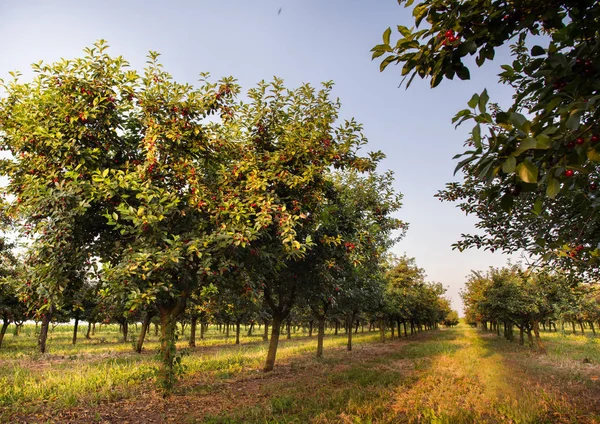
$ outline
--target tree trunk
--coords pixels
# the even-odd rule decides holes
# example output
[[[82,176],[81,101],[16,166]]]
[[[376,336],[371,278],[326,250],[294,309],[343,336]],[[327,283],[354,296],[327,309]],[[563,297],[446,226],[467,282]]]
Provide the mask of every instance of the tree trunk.
[[[336,318],[335,323],[335,330],[334,335],[336,335],[337,337],[338,333],[339,326],[339,322]]]
[[[391,340],[393,340],[395,335],[395,327],[394,322],[392,319],[390,323],[391,331]]]
[[[235,344],[238,345],[240,344],[240,322],[236,322],[236,337]]]
[[[10,320],[4,319],[3,324],[0,330],[0,348],[1,348],[4,336],[6,332],[8,327],[10,324]]]
[[[532,348],[534,347],[534,343],[531,329],[529,328],[527,328],[526,331],[528,339],[529,346]]]
[[[253,326],[254,328],[254,322],[251,322],[247,333],[247,336],[250,337],[252,336]]]
[[[571,321],[572,328],[573,334],[576,334],[575,322],[573,321]]]
[[[156,322],[154,325],[154,335],[157,336],[158,336],[159,330],[158,324]]]
[[[160,350],[162,361],[158,374],[157,382],[166,394],[171,392],[171,390],[176,381],[178,372],[175,368],[181,358],[176,358],[176,343],[177,317],[185,310],[186,298],[181,296],[178,300],[167,304],[159,305],[159,309],[161,328]]]
[[[382,318],[381,318],[379,323],[380,333],[380,339],[383,344],[385,341],[385,320]]]
[[[579,321],[579,324],[581,329],[581,333],[582,335],[585,334],[584,329],[583,322],[581,321]]]
[[[590,328],[594,336],[596,335],[596,333],[593,321],[590,321],[589,324],[590,324]]]
[[[313,330],[313,326],[314,322],[315,321],[311,320],[309,322],[309,332],[308,336],[309,338],[312,337]]]
[[[291,338],[291,323],[289,320],[287,323],[287,339],[290,340]]]
[[[44,315],[43,314],[40,332],[38,339],[38,345],[40,353],[44,354],[46,351],[46,345],[48,333],[49,328],[52,315],[53,307],[51,304],[48,309]]]
[[[195,344],[196,339],[197,323],[198,317],[194,315],[191,317],[190,326],[190,336],[188,344],[190,348],[192,348],[196,347],[196,342]]]
[[[519,326],[520,334],[519,343],[520,345],[524,345],[524,331],[522,325],[520,328]]]
[[[352,349],[352,332],[353,334],[352,328],[354,319],[354,315],[353,315],[348,318],[347,322],[347,326],[349,330],[348,332],[347,330],[347,351],[351,351]]]
[[[200,339],[203,340],[204,340],[205,331],[206,331],[208,324],[206,323],[201,322],[200,327]]]
[[[230,327],[229,323],[228,321],[225,325],[225,337],[227,341],[229,337]]]
[[[265,320],[264,323],[264,329],[263,338],[263,342],[265,342],[269,341],[268,332],[269,325],[268,321]],[[265,371],[270,371],[273,369],[267,370],[266,369],[265,367]],[[275,352],[277,348],[275,346]]]
[[[534,332],[537,345],[538,351],[543,354],[546,354],[546,351],[539,334],[539,322],[534,320],[533,325],[533,330]]]
[[[125,320],[122,325],[123,341],[123,342],[127,342],[128,332],[128,322]]]
[[[77,316],[75,319],[73,334],[72,339],[72,344],[75,345],[77,341],[77,335],[78,329],[79,319]]]
[[[357,334],[358,332],[358,331],[360,324],[360,320],[358,320],[357,319],[355,328],[354,333]]]
[[[138,337],[138,339],[135,351],[141,354],[143,345],[152,316],[150,313],[147,313],[142,324],[141,331]]]
[[[264,372],[269,372],[273,370],[277,352],[278,342],[280,334],[280,330],[282,319],[278,314],[274,314],[272,322],[271,335],[267,357],[264,369]],[[267,332],[268,324],[265,320],[265,332]],[[266,337],[268,338],[268,332]]]
[[[96,327],[94,322],[92,325],[92,336],[95,335],[95,331]]]
[[[322,358],[323,356],[323,343],[325,328],[325,316],[319,316],[318,319],[318,335],[317,350],[316,354],[317,358]]]
[[[92,323],[90,322],[88,322],[88,325],[85,337],[86,339],[90,339],[91,337],[90,338],[90,334],[92,327]]]

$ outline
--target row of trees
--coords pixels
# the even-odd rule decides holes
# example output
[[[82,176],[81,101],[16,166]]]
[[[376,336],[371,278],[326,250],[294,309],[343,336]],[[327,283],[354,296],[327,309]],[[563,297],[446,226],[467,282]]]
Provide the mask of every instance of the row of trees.
[[[540,352],[545,352],[540,336],[540,326],[557,329],[556,322],[564,332],[564,323],[570,323],[574,333],[577,325],[583,333],[585,324],[596,335],[596,324],[600,326],[600,288],[597,284],[589,285],[580,285],[573,283],[563,274],[545,271],[527,272],[514,265],[502,268],[491,268],[485,272],[472,272],[461,295],[465,305],[465,319],[467,323],[501,333],[509,340],[515,340],[513,328],[519,329],[519,344],[525,344],[525,334],[531,347],[536,346]]]
[[[24,320],[19,309],[25,305],[29,317],[40,321],[39,350],[45,353],[49,324],[60,315],[90,322],[106,318],[120,323],[126,336],[128,321],[143,320],[145,332],[152,315],[160,320],[163,365],[159,379],[167,390],[172,386],[179,361],[175,347],[177,321],[187,314],[193,324],[208,314],[221,321],[250,322],[258,315],[268,316],[271,332],[265,371],[273,370],[281,326],[299,308],[308,310],[317,319],[319,330],[330,313],[343,314],[350,323],[361,313],[391,305],[382,318],[435,326],[444,313],[431,309],[443,292],[442,287],[425,285],[390,288],[386,296],[386,252],[403,235],[407,225],[392,215],[401,207],[401,195],[393,190],[393,174],[375,172],[382,153],[359,154],[366,141],[356,120],[338,121],[340,102],[331,98],[331,82],[317,90],[308,85],[288,90],[280,79],[261,83],[239,100],[240,88],[231,77],[213,83],[202,73],[199,88],[175,82],[151,52],[143,74],[130,69],[123,58],[109,56],[102,40],[82,58],[32,66],[36,76],[32,82],[22,83],[17,72],[2,88],[6,94],[0,100],[0,147],[10,155],[0,162],[0,171],[9,181],[3,194],[2,213],[6,230],[14,233],[21,244],[21,262],[10,261],[14,252],[6,237],[2,246],[5,274],[0,291],[3,322]],[[400,291],[415,293],[412,307],[395,298]],[[427,307],[417,315],[413,310],[423,294]]]
[[[310,336],[317,334],[317,357],[323,356],[323,338],[326,324],[334,327],[337,335],[338,329],[343,329],[348,336],[347,349],[352,351],[352,333],[367,325],[369,330],[378,328],[381,333],[381,340],[386,341],[386,331],[391,331],[392,339],[397,329],[398,337],[427,329],[437,328],[439,323],[451,326],[458,323],[458,314],[451,310],[448,300],[442,296],[446,290],[438,283],[425,283],[423,270],[416,266],[414,258],[389,258],[381,278],[371,280],[369,287],[335,287],[333,295],[326,301],[324,309],[318,309],[305,299],[297,302],[281,325],[279,331],[287,330],[287,337],[291,338],[291,328],[304,327]],[[177,320],[182,329],[189,328],[188,342],[190,347],[195,347],[197,338],[204,339],[204,333],[210,324],[223,326],[226,335],[235,337],[235,343],[240,344],[241,325],[245,326],[249,334],[263,326],[263,341],[269,341],[269,330],[273,324],[273,318],[262,294],[254,292],[247,287],[235,292],[227,288],[220,290],[212,284],[203,288],[199,294],[190,299],[185,310]],[[159,329],[158,311],[153,304],[143,310],[126,313],[126,302],[115,306],[113,299],[100,297],[97,292],[89,291],[84,303],[72,304],[55,311],[52,321],[56,323],[74,322],[72,344],[77,343],[80,321],[85,321],[88,326],[83,331],[87,340],[92,337],[95,323],[116,323],[120,325],[123,343],[136,336],[135,350],[140,354],[152,323]],[[17,297],[18,286],[4,284],[0,301],[3,323],[0,346],[7,327],[13,323],[17,329],[29,316],[26,307]],[[135,336],[129,332],[130,325],[141,323],[141,329]]]

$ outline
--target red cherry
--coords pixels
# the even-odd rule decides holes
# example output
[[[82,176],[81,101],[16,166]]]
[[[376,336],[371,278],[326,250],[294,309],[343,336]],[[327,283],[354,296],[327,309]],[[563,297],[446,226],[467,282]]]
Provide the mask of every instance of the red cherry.
[[[578,137],[576,140],[576,144],[579,145],[585,144],[584,143],[585,141],[583,137]]]
[[[592,135],[590,139],[590,142],[592,145],[597,143],[600,139],[600,137],[597,135]]]
[[[567,177],[572,177],[574,175],[574,171],[570,169],[566,169],[564,175]]]
[[[567,145],[567,148],[572,149],[574,148],[575,144],[575,143],[571,141],[571,143],[570,141]]]
[[[579,245],[574,249],[579,252],[580,251],[584,249],[584,246],[583,245]]]
[[[593,182],[592,181],[589,185],[589,189],[593,191],[594,191],[598,188],[597,183]]]
[[[455,36],[454,35],[454,31],[452,30],[447,30],[445,33],[445,35],[447,38]]]

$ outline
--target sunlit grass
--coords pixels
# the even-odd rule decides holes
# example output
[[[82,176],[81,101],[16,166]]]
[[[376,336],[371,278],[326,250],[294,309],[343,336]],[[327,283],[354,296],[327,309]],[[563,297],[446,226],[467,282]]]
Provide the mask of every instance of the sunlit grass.
[[[105,400],[113,400],[131,396],[152,384],[159,362],[155,354],[137,354],[133,352],[132,342],[123,342],[117,326],[104,326],[88,341],[82,336],[75,346],[71,344],[72,326],[58,326],[51,333],[48,344],[50,354],[44,355],[37,354],[35,326],[26,326],[19,336],[9,336],[0,353],[0,407],[9,411],[31,411],[41,404],[52,403],[59,407],[68,407],[83,402],[95,403]],[[200,375],[206,378],[227,379],[245,370],[260,370],[266,356],[267,344],[262,341],[262,333],[255,332],[250,338],[243,332],[240,345],[235,345],[235,333],[228,338],[211,326],[204,340],[196,339],[196,349],[189,349],[187,336],[178,341],[178,348],[186,353],[183,362],[187,371],[185,379]],[[278,353],[278,360],[283,361],[315,350],[316,337],[309,338],[301,331],[297,331],[289,341],[283,335]],[[346,344],[346,336],[328,334],[325,338],[325,350]],[[355,344],[371,342],[378,337],[376,333],[360,333],[354,336]],[[152,332],[144,345],[145,351],[157,351],[158,339]],[[137,340],[137,335],[132,327],[132,340]]]
[[[586,378],[584,361],[600,364],[600,341],[590,335],[563,335],[559,333],[541,333],[549,354],[541,357],[526,347],[506,341],[491,334],[461,325],[457,328],[421,333],[414,337],[380,343],[378,332],[357,333],[354,337],[354,352],[345,352],[346,336],[342,331],[338,336],[328,333],[325,339],[325,358],[315,359],[316,337],[309,338],[299,329],[289,341],[282,335],[277,358],[286,378],[276,378],[260,373],[268,346],[262,340],[262,331],[257,329],[249,338],[243,330],[240,345],[235,345],[235,333],[227,338],[212,325],[203,341],[197,338],[197,349],[187,349],[188,330],[177,346],[187,352],[183,360],[187,371],[176,391],[176,396],[226,396],[235,394],[235,387],[251,375],[263,382],[252,389],[252,403],[211,416],[203,415],[201,408],[186,418],[186,422],[229,423],[275,422],[320,423],[487,423],[596,422],[600,417],[585,411],[585,404],[560,389],[578,383],[582,390],[598,391],[598,382]],[[83,338],[85,327],[76,346],[71,345],[71,329],[67,325],[56,327],[49,342],[50,354],[42,356],[36,353],[35,327],[26,327],[19,337],[8,336],[0,354],[0,421],[7,421],[15,414],[74,407],[134,398],[141,392],[152,390],[157,359],[158,337],[151,331],[142,356],[133,352],[132,343],[137,334],[134,327],[130,329],[131,341],[123,342],[116,326],[104,326],[89,340]]]

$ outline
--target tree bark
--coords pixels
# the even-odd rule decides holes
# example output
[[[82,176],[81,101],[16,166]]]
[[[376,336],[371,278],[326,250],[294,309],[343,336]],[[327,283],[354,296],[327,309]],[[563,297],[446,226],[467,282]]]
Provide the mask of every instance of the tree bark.
[[[238,345],[240,344],[240,321],[236,322],[236,337],[235,344]]]
[[[385,320],[382,318],[381,318],[379,323],[380,333],[380,339],[383,344],[385,341]]]
[[[265,342],[269,341],[268,330],[269,329],[269,325],[268,321],[265,320],[264,322],[264,326],[263,341]]]
[[[128,323],[125,319],[122,324],[123,342],[127,342],[128,332]]]
[[[354,320],[354,315],[352,315],[348,318],[347,322],[347,326],[349,330],[347,333],[347,351],[351,351],[352,349],[352,332],[353,334],[352,328]]]
[[[280,330],[282,319],[279,314],[273,314],[272,326],[271,331],[271,335],[267,357],[264,369],[264,372],[269,372],[273,370],[277,352],[278,342],[280,334]],[[265,320],[265,333],[269,326]]]
[[[38,346],[40,353],[44,354],[46,351],[46,345],[49,327],[52,315],[53,310],[53,306],[51,304],[48,309],[44,315],[43,314],[42,320],[39,337],[38,338]]]
[[[595,327],[593,321],[590,321],[589,324],[590,324],[590,328],[594,336],[596,335]]]
[[[582,335],[585,334],[584,329],[583,322],[581,321],[579,321],[579,324],[581,329],[581,333]]]
[[[138,353],[142,352],[143,345],[150,323],[152,316],[150,313],[147,313],[142,324],[141,331],[138,337],[138,341],[137,342],[135,351]]]
[[[317,358],[322,358],[323,356],[323,343],[325,328],[325,316],[319,316],[318,319],[318,333],[317,350],[316,354]]]
[[[309,332],[308,336],[309,338],[312,337],[313,330],[313,326],[314,322],[315,321],[311,320],[309,322]]]
[[[200,327],[200,339],[203,340],[204,340],[205,331],[206,331],[208,324],[201,322]]]
[[[519,343],[520,345],[524,345],[524,331],[522,325],[520,328],[519,326],[520,334]]]
[[[533,330],[534,332],[537,345],[538,351],[543,354],[546,354],[546,350],[541,340],[539,333],[539,322],[534,320],[533,325]]]
[[[191,318],[190,328],[190,332],[189,347],[194,348],[192,347],[196,347],[196,342],[195,344],[196,336],[197,323],[198,317],[194,314]]]
[[[247,336],[250,337],[252,336],[253,326],[254,328],[254,322],[251,322],[247,333]]]
[[[291,323],[289,320],[287,323],[287,339],[290,340],[291,338]]]
[[[161,326],[161,335],[160,348],[162,359],[161,366],[158,373],[158,381],[163,390],[168,394],[171,390],[177,378],[175,372],[176,346],[176,333],[177,319],[184,310],[186,302],[186,297],[181,297],[177,300],[166,304],[159,305],[159,310]]]
[[[92,328],[92,324],[91,322],[92,321],[88,322],[88,325],[85,337],[86,339],[90,339],[90,337],[91,339],[90,334]]]
[[[77,341],[77,335],[78,329],[79,319],[77,316],[75,319],[73,334],[72,339],[72,344],[75,345]]]
[[[0,348],[1,348],[5,333],[6,333],[7,329],[10,324],[10,320],[6,319],[4,319],[2,326],[0,330]]]

